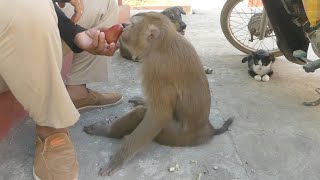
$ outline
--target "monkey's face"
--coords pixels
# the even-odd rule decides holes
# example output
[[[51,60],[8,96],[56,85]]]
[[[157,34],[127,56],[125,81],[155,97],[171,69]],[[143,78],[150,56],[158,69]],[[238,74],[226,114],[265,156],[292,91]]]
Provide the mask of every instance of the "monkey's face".
[[[131,24],[125,28],[120,38],[121,46],[125,47],[132,55],[134,59],[138,57],[140,58],[148,54],[153,47],[154,49],[157,44],[161,43],[161,40],[165,34],[168,29],[172,30],[176,32],[173,25],[168,18],[160,13],[152,12],[147,13],[140,13],[130,18]]]

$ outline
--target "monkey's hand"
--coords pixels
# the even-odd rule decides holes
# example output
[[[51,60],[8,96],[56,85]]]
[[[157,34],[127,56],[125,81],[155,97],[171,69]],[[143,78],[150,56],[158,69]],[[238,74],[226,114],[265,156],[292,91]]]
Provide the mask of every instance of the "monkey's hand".
[[[110,160],[107,165],[106,165],[102,168],[100,169],[99,174],[99,175],[104,176],[108,175],[109,176],[110,176],[121,168],[125,162],[125,159],[120,157],[123,157],[118,153],[116,154],[110,158]]]

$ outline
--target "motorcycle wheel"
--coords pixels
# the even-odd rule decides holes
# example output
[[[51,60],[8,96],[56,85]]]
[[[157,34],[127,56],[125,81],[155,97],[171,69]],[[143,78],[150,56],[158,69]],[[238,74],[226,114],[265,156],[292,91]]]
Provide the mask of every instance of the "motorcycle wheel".
[[[254,52],[259,49],[264,49],[272,53],[276,57],[281,56],[282,54],[276,43],[276,37],[272,29],[271,24],[267,25],[267,29],[265,39],[259,40],[258,36],[258,32],[261,20],[262,14],[263,6],[258,7],[258,4],[255,8],[253,3],[250,7],[245,3],[241,0],[227,0],[221,12],[220,19],[220,25],[222,29],[223,33],[226,38],[234,47],[243,52],[247,54]],[[258,2],[258,0],[247,0],[253,2]],[[243,8],[248,7],[245,9]]]

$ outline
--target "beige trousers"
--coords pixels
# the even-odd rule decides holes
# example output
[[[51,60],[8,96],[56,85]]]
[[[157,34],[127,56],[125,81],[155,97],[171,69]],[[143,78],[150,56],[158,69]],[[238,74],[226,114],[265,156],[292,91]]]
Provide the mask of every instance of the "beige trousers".
[[[67,92],[63,81],[60,74],[62,63],[62,47],[57,24],[57,17],[51,0],[0,0],[0,93],[10,89],[17,99],[29,113],[37,125],[59,128],[67,127],[72,125],[79,119],[79,114],[72,102]],[[99,66],[98,70],[94,69],[98,65],[94,61],[100,59],[103,64],[102,57],[91,56],[85,53],[76,55],[76,59],[72,66],[72,72],[68,81],[76,83],[88,82],[97,79],[100,70],[107,71]],[[119,15],[109,15],[110,5],[116,3],[112,0],[90,0],[85,0],[86,11],[80,23],[87,27],[104,25],[101,21],[108,20],[107,15],[116,17]],[[117,13],[118,9],[115,6],[113,12]],[[70,12],[69,7],[64,10]],[[81,76],[86,80],[80,80]],[[93,77],[85,77],[91,75]],[[88,63],[83,61],[88,60]]]
[[[74,85],[85,84],[93,82],[105,82],[108,78],[108,60],[113,57],[99,56],[95,56],[90,54],[86,52],[81,52],[83,53],[74,54],[74,58],[72,64],[70,72],[67,77],[66,82],[67,85]],[[118,16],[119,12],[118,7],[116,0],[83,0],[84,4],[84,11],[82,16],[78,24],[83,27],[87,28],[87,29],[95,27],[99,28],[104,27],[110,27],[118,22]],[[68,17],[72,16],[74,12],[74,8],[69,4],[67,4],[63,11]],[[71,50],[67,46],[63,41],[63,54],[65,54]]]

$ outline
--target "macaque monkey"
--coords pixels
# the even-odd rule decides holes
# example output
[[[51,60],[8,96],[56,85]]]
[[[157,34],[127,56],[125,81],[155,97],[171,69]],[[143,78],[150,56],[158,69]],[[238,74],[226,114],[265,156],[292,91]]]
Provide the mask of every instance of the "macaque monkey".
[[[111,175],[120,168],[140,150],[145,145],[149,143],[153,140],[162,145],[175,146],[195,146],[208,142],[214,136],[225,132],[232,123],[234,118],[227,119],[221,128],[216,129],[210,124],[209,117],[211,102],[211,97],[208,80],[206,76],[197,53],[191,43],[182,35],[177,32],[174,26],[167,17],[160,13],[154,12],[140,13],[134,16],[130,20],[132,24],[125,28],[120,38],[121,42],[130,52],[133,56],[141,57],[142,63],[142,82],[144,90],[144,99],[136,98],[130,101],[137,104],[143,104],[135,107],[131,112],[109,124],[106,122],[99,122],[84,128],[84,131],[89,134],[117,138],[125,137],[120,149],[110,158],[110,162],[100,170],[99,175]]]

